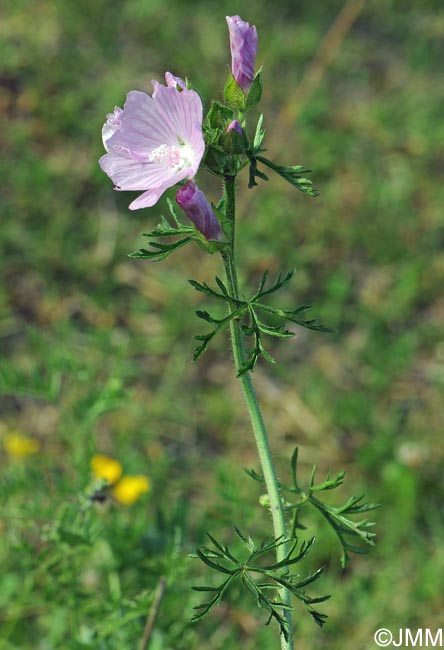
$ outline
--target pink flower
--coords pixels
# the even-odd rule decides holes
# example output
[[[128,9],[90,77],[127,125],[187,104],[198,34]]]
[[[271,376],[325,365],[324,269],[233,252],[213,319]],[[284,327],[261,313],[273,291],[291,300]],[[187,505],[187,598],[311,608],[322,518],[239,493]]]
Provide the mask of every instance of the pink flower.
[[[196,228],[204,235],[207,240],[217,240],[222,238],[222,231],[219,223],[205,195],[197,186],[193,181],[188,181],[184,186],[179,189],[176,195],[176,200],[178,204],[183,210],[188,218],[192,221]]]
[[[231,17],[227,16],[226,19],[228,25],[230,38],[230,46],[232,58],[232,73],[238,85],[246,92],[247,92],[254,78],[254,69],[256,56],[258,48],[258,40],[256,26],[250,26],[248,22],[244,21],[237,15]]]
[[[168,72],[165,76],[167,87],[153,80],[154,91],[152,97],[141,91],[132,91],[128,94],[123,110],[117,106],[113,113],[109,114],[102,130],[103,143],[107,152],[99,161],[100,166],[113,181],[117,190],[144,190],[144,192],[130,204],[129,209],[136,209],[153,206],[168,188],[187,178],[191,179],[195,176],[204,153],[205,147],[202,129],[202,104],[199,96],[195,91],[187,89],[184,81]]]

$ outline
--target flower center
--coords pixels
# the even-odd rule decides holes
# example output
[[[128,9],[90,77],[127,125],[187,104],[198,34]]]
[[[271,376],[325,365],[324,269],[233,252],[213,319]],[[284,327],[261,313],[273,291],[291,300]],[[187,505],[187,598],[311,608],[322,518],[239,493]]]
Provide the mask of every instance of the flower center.
[[[149,156],[149,161],[158,164],[163,165],[170,169],[182,168],[191,165],[192,152],[192,148],[188,145],[182,142],[180,147],[164,144],[159,146],[152,151]]]

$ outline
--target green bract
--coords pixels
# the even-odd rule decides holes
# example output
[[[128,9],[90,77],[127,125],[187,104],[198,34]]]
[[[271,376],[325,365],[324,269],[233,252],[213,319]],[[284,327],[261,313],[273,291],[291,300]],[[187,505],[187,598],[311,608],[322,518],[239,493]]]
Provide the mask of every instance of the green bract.
[[[256,74],[247,93],[238,85],[233,75],[230,70],[224,87],[224,98],[227,104],[234,109],[239,111],[242,113],[255,107],[259,102],[262,96],[262,92],[263,86],[262,81],[261,68]]]
[[[262,81],[261,68],[256,74],[248,91],[246,98],[246,105],[245,110],[249,110],[253,108],[260,102],[262,95],[263,86]]]
[[[226,81],[224,87],[224,98],[227,104],[234,109],[243,112],[246,110],[246,96],[243,90],[237,83],[233,75],[230,70]]]

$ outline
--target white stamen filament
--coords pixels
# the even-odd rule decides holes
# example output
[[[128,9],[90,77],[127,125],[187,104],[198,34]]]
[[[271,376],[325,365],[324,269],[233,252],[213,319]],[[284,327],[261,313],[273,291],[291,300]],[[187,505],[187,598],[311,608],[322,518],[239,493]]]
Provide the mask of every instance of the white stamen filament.
[[[187,166],[191,166],[191,162],[193,157],[193,150],[189,145],[185,144],[179,147],[176,146],[163,144],[154,149],[150,154],[148,158],[150,162],[167,166],[170,169],[176,169],[177,171]]]

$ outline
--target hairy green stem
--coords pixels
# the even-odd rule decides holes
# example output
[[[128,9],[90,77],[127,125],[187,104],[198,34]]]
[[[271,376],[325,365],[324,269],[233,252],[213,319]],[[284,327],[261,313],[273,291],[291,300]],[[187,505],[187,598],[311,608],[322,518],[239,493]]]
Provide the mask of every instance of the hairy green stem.
[[[269,500],[275,538],[287,539],[285,513],[265,426],[249,370],[239,377],[247,407],[256,443]],[[237,278],[235,258],[235,177],[231,176],[225,178],[226,215],[229,222],[228,227],[230,235],[230,245],[222,254],[229,292],[234,298],[239,299],[239,292]],[[237,373],[244,364],[245,358],[244,338],[238,319],[234,318],[230,322],[233,354]],[[281,634],[281,650],[293,650],[293,636],[292,611],[284,608],[283,613],[287,621],[289,634],[287,641]],[[289,550],[287,542],[277,546],[276,552],[277,560],[281,561],[285,558]],[[283,586],[280,590],[280,597],[282,602],[290,607],[291,601],[290,592]]]

